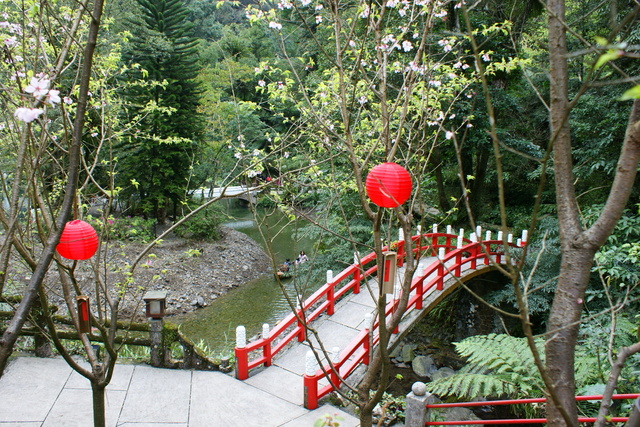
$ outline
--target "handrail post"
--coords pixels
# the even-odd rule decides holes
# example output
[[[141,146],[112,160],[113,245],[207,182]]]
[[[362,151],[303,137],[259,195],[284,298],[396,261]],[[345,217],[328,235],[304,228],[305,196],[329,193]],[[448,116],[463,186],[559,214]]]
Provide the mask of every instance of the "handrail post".
[[[436,287],[436,289],[440,291],[443,290],[444,280],[445,269],[444,268],[444,248],[439,248],[443,250],[439,250],[438,255],[438,262],[437,273],[438,277]]]
[[[359,294],[360,290],[361,280],[362,282],[363,276],[361,271],[360,258],[358,252],[354,252],[354,265],[356,268],[353,274],[353,279],[355,283],[353,291],[354,294]]]
[[[367,313],[364,320],[365,328],[364,328],[367,332],[365,340],[363,343],[364,354],[362,363],[365,365],[369,365],[370,361],[370,352],[372,336],[372,332],[374,327],[372,323],[373,323],[373,316],[371,313]]]
[[[305,367],[305,375],[303,376],[304,394],[304,406],[306,409],[313,410],[318,407],[318,392],[317,379],[315,375],[317,370],[317,362],[313,353],[310,349],[306,354]]]
[[[263,355],[265,359],[264,366],[271,366],[272,362],[271,342],[269,339],[269,326],[266,322],[262,327],[262,338],[265,342],[263,348]]]
[[[297,321],[299,330],[298,335],[298,342],[302,342],[305,340],[306,336],[306,331],[305,326],[302,321],[303,315],[302,304],[299,300],[298,304],[297,313]]]
[[[474,270],[477,268],[477,259],[479,252],[478,236],[474,233],[471,233],[471,239],[470,239],[474,244],[472,249],[471,250],[471,254],[472,258],[470,264],[470,268]]]
[[[401,268],[404,264],[404,259],[406,251],[405,248],[405,241],[404,230],[401,228],[399,228],[398,236],[397,259],[397,266]]]
[[[328,288],[327,295],[327,303],[328,301],[327,314],[331,316],[335,311],[335,283],[333,283],[333,270],[327,270],[326,275],[327,284]]]
[[[429,420],[429,410],[426,405],[432,403],[436,398],[426,391],[425,383],[417,382],[412,385],[412,390],[406,397],[405,420],[405,427],[423,427]]]
[[[455,263],[453,271],[454,277],[460,277],[461,273],[461,269],[462,263],[463,253],[462,251],[458,251],[455,258]],[[461,249],[463,245],[463,241],[459,236],[456,243],[456,249]]]
[[[416,309],[420,311],[423,307],[424,287],[424,270],[421,276],[422,276],[418,281],[416,285],[416,290],[415,290],[417,298],[416,299]]]
[[[331,355],[331,361],[333,368],[330,373],[330,383],[332,384],[333,388],[337,390],[340,386],[340,377],[339,373],[340,365],[340,347],[333,347]]]
[[[248,352],[245,347],[246,347],[246,330],[244,326],[241,325],[236,328],[236,345],[235,349],[236,365],[236,375],[235,375],[238,380],[244,380],[248,378]]]
[[[491,261],[490,256],[491,258],[491,245],[487,242],[485,246],[486,247],[486,251],[484,265],[489,265]],[[487,241],[491,241],[492,234],[490,230],[486,230],[485,240]]]

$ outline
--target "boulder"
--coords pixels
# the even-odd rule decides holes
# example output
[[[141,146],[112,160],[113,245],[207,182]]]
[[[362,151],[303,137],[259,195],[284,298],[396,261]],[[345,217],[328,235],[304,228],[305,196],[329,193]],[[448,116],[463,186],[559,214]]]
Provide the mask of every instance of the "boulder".
[[[410,362],[413,360],[414,356],[414,350],[418,347],[417,344],[406,344],[402,347],[401,356],[400,354],[401,361],[406,362]]]
[[[452,375],[456,372],[452,369],[447,367],[443,367],[439,369],[432,373],[431,377],[432,381],[434,381],[440,378],[444,378]]]
[[[415,357],[412,362],[412,368],[414,373],[418,376],[422,378],[431,377],[434,372],[437,371],[437,368],[434,361],[430,356],[425,356],[421,355]]]

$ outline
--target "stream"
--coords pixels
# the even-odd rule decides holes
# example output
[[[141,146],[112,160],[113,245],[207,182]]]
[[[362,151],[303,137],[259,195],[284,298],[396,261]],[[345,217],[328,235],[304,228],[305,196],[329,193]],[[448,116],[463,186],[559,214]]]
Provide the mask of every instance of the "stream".
[[[272,274],[267,274],[231,290],[218,298],[205,308],[171,318],[173,322],[179,324],[182,332],[196,343],[201,342],[211,350],[222,351],[235,347],[235,330],[238,325],[245,325],[248,338],[260,333],[264,322],[272,326],[290,312],[290,308],[277,281]],[[257,212],[258,222],[249,207],[236,200],[224,201],[224,208],[231,219],[222,225],[243,232],[260,244],[268,254],[269,251],[259,230],[271,234],[270,242],[278,264],[284,262],[286,258],[294,259],[301,250],[311,254],[312,242],[307,239],[297,237],[299,227],[307,224],[301,220],[291,224],[281,212],[267,214],[263,209]],[[295,278],[281,281],[288,293],[295,294],[294,286]]]

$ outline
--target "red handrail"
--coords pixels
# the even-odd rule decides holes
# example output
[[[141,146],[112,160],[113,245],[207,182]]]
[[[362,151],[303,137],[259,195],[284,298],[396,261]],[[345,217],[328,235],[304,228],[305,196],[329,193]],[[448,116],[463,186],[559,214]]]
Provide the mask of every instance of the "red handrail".
[[[296,337],[300,343],[305,340],[305,328],[301,320],[308,323],[319,317],[324,312],[332,316],[336,301],[348,292],[359,293],[362,280],[376,273],[377,269],[376,265],[362,272],[363,267],[376,260],[376,254],[373,252],[361,258],[359,264],[354,263],[345,269],[307,298],[302,305],[302,309],[297,309],[296,314],[291,313],[282,320],[267,336],[241,347],[235,347],[236,367],[236,378],[241,380],[248,379],[249,371],[261,365],[270,366],[274,356]],[[249,354],[262,349],[262,356],[249,361]],[[347,281],[342,287],[336,289],[337,284]],[[315,305],[324,298],[321,304]]]
[[[458,249],[450,243],[459,236],[442,233],[429,233],[415,236],[411,240],[420,242],[424,239],[430,239],[431,244],[426,246],[416,245],[412,253],[419,254],[425,249],[437,254],[441,247],[445,249],[445,256],[438,262],[434,262],[420,274],[412,280],[407,310],[413,308],[422,309],[422,302],[425,294],[435,286],[437,290],[442,290],[445,278],[451,273],[458,278],[462,272],[462,267],[468,264],[471,269],[476,269],[478,260],[484,265],[489,265],[491,255],[500,261],[503,253],[492,249],[492,245],[495,247],[504,245],[502,241],[471,242],[465,238],[466,245]],[[373,326],[373,335],[367,331],[367,336],[358,335],[340,355],[339,360],[333,364],[343,380],[349,376],[357,367],[362,360],[369,357],[370,348],[376,345],[379,339],[377,334],[378,326],[377,320]],[[319,381],[326,376],[325,372],[332,373],[331,366],[327,364],[311,375],[304,375],[305,405],[306,409],[317,409],[318,401],[340,385],[330,379],[328,385],[318,389]],[[384,310],[388,316],[395,311],[399,303],[399,299],[390,301]],[[398,253],[404,253],[404,242],[399,242]],[[438,273],[425,285],[423,281],[434,273]],[[352,358],[351,363],[345,363],[354,354],[359,354],[358,358]],[[445,267],[449,261],[454,261],[454,265]],[[439,243],[441,238],[445,239],[444,243]],[[365,352],[365,342],[367,347]]]
[[[492,406],[521,404],[538,403],[544,403],[548,400],[545,398],[530,398],[526,399],[512,399],[488,401],[461,402],[449,403],[427,404],[426,407],[432,409],[442,408],[461,407]],[[453,425],[475,425],[484,424],[498,425],[546,423],[546,419],[537,418],[535,419],[506,419],[484,420],[446,421],[429,421],[424,424],[428,426]],[[640,397],[640,393],[634,394],[617,394],[612,396],[612,400],[629,399],[635,399]],[[591,395],[589,396],[577,396],[574,398],[578,401],[601,400],[603,395]],[[608,417],[607,422],[624,422],[628,421],[628,417]],[[579,417],[577,422],[595,422],[597,418],[589,417]]]
[[[350,265],[306,299],[301,308],[285,317],[267,336],[241,347],[235,347],[236,365],[236,378],[243,380],[248,378],[250,370],[262,365],[270,366],[275,355],[296,337],[300,343],[305,340],[305,328],[303,323],[309,323],[319,317],[321,313],[333,314],[336,302],[348,292],[359,293],[361,281],[376,274],[377,264],[365,269],[369,264],[376,261],[376,253],[373,252],[361,258],[360,262]],[[422,301],[425,294],[435,286],[438,291],[443,289],[444,278],[451,273],[457,278],[461,275],[463,267],[468,264],[470,269],[476,269],[478,260],[488,266],[491,255],[500,263],[503,252],[492,250],[492,246],[501,248],[503,241],[495,240],[474,243],[465,238],[463,248],[456,248],[451,242],[461,236],[444,233],[426,233],[411,237],[412,242],[417,242],[412,251],[412,255],[419,258],[424,253],[436,256],[441,248],[445,249],[445,257],[439,262],[434,262],[417,277],[412,280],[408,309],[413,308],[422,309]],[[359,334],[348,347],[343,350],[334,366],[342,379],[348,377],[360,363],[368,363],[370,348],[378,343],[377,322],[373,326],[374,333]],[[313,375],[304,375],[305,397],[305,407],[312,410],[317,407],[318,400],[339,386],[339,379],[335,374],[330,376],[329,384],[318,391],[318,382],[325,376],[325,372],[332,372],[330,366],[326,365]],[[398,265],[403,265],[406,254],[404,249],[405,241],[399,241],[397,247]],[[385,310],[388,316],[397,308],[399,300],[393,300],[388,303]],[[262,356],[249,360],[250,354],[262,350]],[[432,273],[437,273],[427,284],[423,283]],[[341,282],[346,282],[341,287],[337,288]],[[446,263],[454,264],[445,268]]]

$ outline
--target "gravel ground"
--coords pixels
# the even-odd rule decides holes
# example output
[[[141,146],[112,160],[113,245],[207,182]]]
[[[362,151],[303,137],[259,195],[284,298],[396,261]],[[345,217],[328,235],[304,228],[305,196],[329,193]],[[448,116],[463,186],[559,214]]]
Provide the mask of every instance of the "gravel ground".
[[[170,235],[160,244],[153,247],[133,272],[133,283],[126,287],[125,295],[120,304],[120,320],[132,317],[137,321],[144,321],[144,305],[141,301],[144,292],[152,290],[167,290],[167,315],[181,314],[206,306],[230,289],[241,285],[271,271],[270,259],[257,242],[240,232],[223,227],[221,240],[213,242],[187,240]],[[119,284],[124,282],[126,266],[131,264],[147,245],[137,243],[122,243],[118,242],[107,250],[100,275],[114,294]],[[76,267],[76,275],[80,292],[89,296],[94,307],[96,282],[94,270],[96,254],[91,261],[79,261]],[[50,304],[58,307],[58,313],[66,313],[66,305],[63,300],[59,276],[53,267],[47,275],[45,282]],[[11,284],[5,288],[6,294],[20,294],[31,273],[17,260],[11,274]]]

